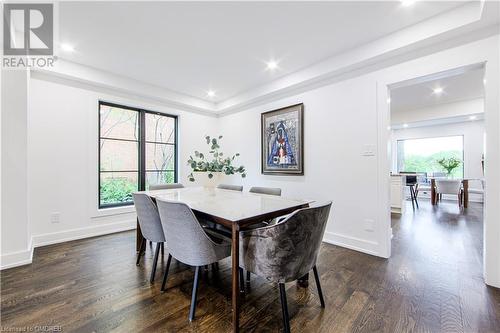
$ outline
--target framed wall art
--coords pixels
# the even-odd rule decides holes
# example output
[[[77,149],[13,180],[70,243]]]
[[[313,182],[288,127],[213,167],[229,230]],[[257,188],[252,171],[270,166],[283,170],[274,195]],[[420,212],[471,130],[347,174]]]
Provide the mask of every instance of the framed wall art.
[[[261,114],[261,137],[262,149],[261,162],[263,174],[292,175],[304,175],[303,149],[304,145],[303,136],[303,103],[294,105],[267,112]]]

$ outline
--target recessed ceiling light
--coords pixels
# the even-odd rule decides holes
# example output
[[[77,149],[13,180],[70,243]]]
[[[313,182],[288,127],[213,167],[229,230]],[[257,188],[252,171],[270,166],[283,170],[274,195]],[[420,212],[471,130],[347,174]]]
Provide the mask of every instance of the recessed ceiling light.
[[[214,97],[215,97],[215,91],[211,90],[207,91],[207,96],[211,98]]]
[[[409,125],[405,123],[404,125],[403,123],[403,128],[408,128]]]
[[[62,43],[64,44],[61,44],[61,50],[65,51],[66,52],[74,52],[74,47],[71,45],[66,43]]]
[[[414,4],[415,4],[416,0],[401,0],[401,4],[406,7],[410,6]]]
[[[442,94],[444,90],[443,89],[442,87],[437,87],[433,89],[433,93],[437,95],[438,95]]]
[[[470,117],[469,115],[469,120],[476,120],[477,118],[477,116],[475,115],[471,115]]]
[[[267,69],[272,70],[276,69],[278,67],[278,63],[276,61],[272,60],[268,62],[267,63]]]

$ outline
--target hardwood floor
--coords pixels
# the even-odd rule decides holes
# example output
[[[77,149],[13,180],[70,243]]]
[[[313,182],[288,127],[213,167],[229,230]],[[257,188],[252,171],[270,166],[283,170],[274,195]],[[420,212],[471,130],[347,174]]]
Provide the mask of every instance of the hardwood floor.
[[[472,203],[464,214],[460,212],[456,203],[441,202],[438,207],[433,207],[427,202],[422,201],[419,209],[414,214],[409,203],[406,216],[393,218],[393,256],[387,260],[327,244],[323,244],[318,264],[327,309],[321,309],[313,278],[308,289],[297,287],[295,283],[286,284],[292,332],[500,332],[500,291],[484,285],[482,277],[482,205]],[[52,325],[65,332],[133,332],[137,331],[190,332],[231,332],[231,285],[230,260],[221,262],[219,273],[210,272],[200,281],[199,296],[195,322],[189,323],[188,318],[193,270],[173,260],[166,293],[160,293],[161,276],[168,255],[160,259],[155,283],[150,286],[149,275],[152,264],[152,250],[149,246],[140,268],[135,265],[135,232],[125,232],[116,234],[59,244],[36,249],[33,264],[1,271],[1,325],[3,329]],[[242,332],[280,332],[282,323],[278,288],[252,275],[250,292],[243,298],[241,316]]]

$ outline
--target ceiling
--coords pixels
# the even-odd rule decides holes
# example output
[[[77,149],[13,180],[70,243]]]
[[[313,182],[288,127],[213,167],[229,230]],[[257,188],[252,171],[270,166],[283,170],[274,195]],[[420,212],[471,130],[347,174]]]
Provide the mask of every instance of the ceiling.
[[[70,54],[60,51],[59,56],[63,59],[100,69],[187,95],[215,102],[220,102],[248,90],[265,84],[309,66],[334,55],[364,44],[464,4],[463,2],[431,2],[419,1],[414,6],[405,7],[398,1],[388,2],[313,2],[309,3],[287,2],[261,2],[257,3],[205,2],[59,2],[59,42],[72,44],[76,50]],[[278,68],[273,71],[266,70],[266,62],[272,59],[278,61]],[[215,98],[207,97],[207,90],[215,91]],[[422,95],[427,91],[422,87]]]
[[[463,72],[465,73],[456,74],[428,80],[423,80],[424,82],[402,86],[391,90],[390,94],[391,114],[412,112],[418,109],[435,106],[442,104],[475,99],[484,97],[484,87],[483,83],[484,75],[484,68],[478,68],[476,69]],[[442,93],[438,94],[434,93],[434,89],[439,87],[443,89]]]

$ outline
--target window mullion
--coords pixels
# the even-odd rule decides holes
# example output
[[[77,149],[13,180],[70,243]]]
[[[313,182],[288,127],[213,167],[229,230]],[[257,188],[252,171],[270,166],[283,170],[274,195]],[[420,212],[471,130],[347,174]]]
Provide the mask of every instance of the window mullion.
[[[139,190],[145,190],[146,188],[146,151],[145,147],[146,139],[145,111],[139,111],[139,132],[140,136],[139,145]]]

